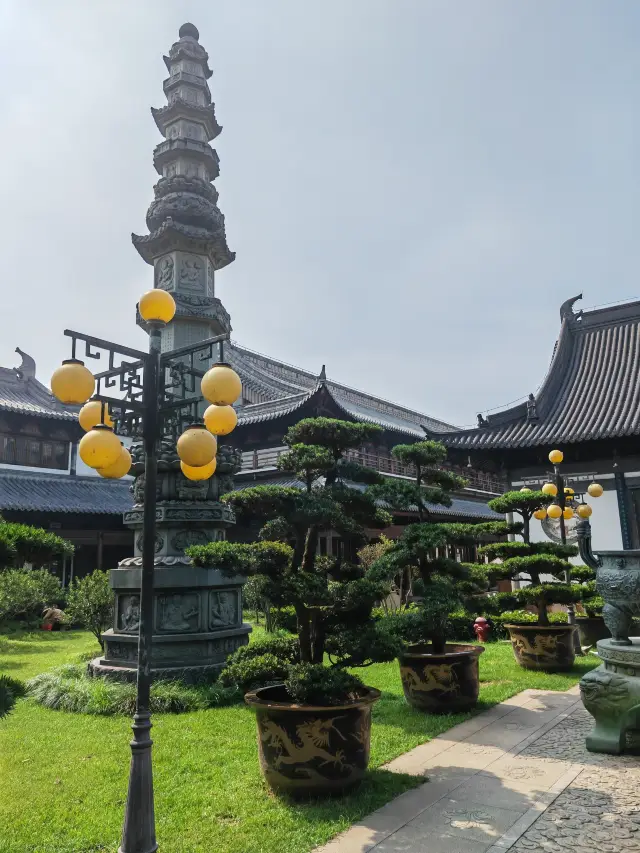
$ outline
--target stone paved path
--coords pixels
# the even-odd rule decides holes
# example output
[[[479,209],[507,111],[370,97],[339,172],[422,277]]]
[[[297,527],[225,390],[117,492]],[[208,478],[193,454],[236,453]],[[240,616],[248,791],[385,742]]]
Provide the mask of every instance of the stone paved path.
[[[320,853],[469,853],[594,853],[623,853],[640,850],[640,759],[635,756],[615,757],[588,753],[583,744],[592,720],[582,706],[577,687],[566,693],[528,690],[441,735],[387,765],[389,770],[427,776],[429,782],[399,797],[315,852]]]

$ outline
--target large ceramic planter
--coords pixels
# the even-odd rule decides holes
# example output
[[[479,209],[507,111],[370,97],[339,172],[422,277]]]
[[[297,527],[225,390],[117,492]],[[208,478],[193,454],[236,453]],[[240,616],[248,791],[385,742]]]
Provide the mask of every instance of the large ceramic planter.
[[[576,622],[579,634],[581,647],[590,647],[595,646],[598,641],[610,637],[610,633],[602,617],[577,617]]]
[[[340,793],[358,784],[364,776],[369,760],[372,705],[380,698],[380,691],[366,687],[366,694],[357,701],[338,706],[324,706],[298,705],[291,702],[283,686],[272,686],[259,689],[244,696],[246,703],[256,711],[258,749],[262,772],[269,786],[277,792],[306,797]]]
[[[508,630],[516,660],[520,666],[527,669],[554,672],[568,671],[572,668],[575,658],[573,637],[575,628],[567,624],[559,624],[544,626],[534,624],[508,624],[503,626]]]
[[[479,693],[479,671],[478,660],[480,655],[485,649],[481,646],[447,644],[444,653],[433,655],[430,644],[413,645],[399,657],[401,679],[406,700],[413,707],[419,710],[434,713],[447,713],[467,710],[476,704]]]

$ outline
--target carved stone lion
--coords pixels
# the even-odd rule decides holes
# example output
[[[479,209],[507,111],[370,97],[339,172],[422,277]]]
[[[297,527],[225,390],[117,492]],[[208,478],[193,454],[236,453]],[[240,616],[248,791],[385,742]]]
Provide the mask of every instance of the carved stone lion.
[[[595,716],[599,714],[608,715],[617,715],[625,711],[629,703],[629,689],[626,679],[615,673],[607,672],[601,667],[585,674],[580,682],[580,690],[583,703],[589,712]]]

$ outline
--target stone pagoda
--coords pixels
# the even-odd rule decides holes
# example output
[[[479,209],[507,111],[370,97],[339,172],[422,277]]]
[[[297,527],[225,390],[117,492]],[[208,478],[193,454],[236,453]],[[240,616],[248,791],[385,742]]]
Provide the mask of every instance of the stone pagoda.
[[[175,319],[162,331],[162,351],[173,350],[231,330],[229,316],[214,292],[215,272],[233,261],[235,256],[227,247],[223,216],[217,206],[218,193],[211,183],[219,174],[218,155],[209,144],[220,132],[207,80],[213,75],[196,27],[188,23],[179,28],[179,39],[164,58],[170,76],[163,82],[168,105],[151,111],[164,140],[154,150],[154,165],[160,176],[146,219],[150,234],[131,238],[142,258],[154,268],[154,287],[170,291],[177,305]],[[225,531],[236,522],[233,511],[218,499],[233,488],[233,476],[240,466],[240,454],[230,446],[219,444],[216,473],[210,480],[193,482],[183,476],[173,440],[167,436],[158,452],[158,489],[152,669],[157,676],[176,677],[192,681],[220,669],[229,654],[248,641],[250,626],[242,623],[242,577],[225,577],[218,571],[193,567],[183,551],[190,545],[225,539]],[[115,594],[114,627],[104,633],[105,654],[90,664],[93,673],[132,680],[136,673],[139,618],[143,511],[144,457],[141,445],[132,447],[135,507],[124,514],[124,523],[135,530],[134,556],[122,561],[109,578]]]

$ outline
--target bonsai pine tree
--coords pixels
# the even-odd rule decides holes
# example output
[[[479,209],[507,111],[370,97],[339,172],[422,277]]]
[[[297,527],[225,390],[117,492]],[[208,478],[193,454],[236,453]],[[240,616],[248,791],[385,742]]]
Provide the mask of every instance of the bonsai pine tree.
[[[579,601],[582,595],[581,587],[566,581],[567,574],[572,568],[568,558],[578,555],[578,547],[551,542],[530,542],[530,520],[535,513],[548,505],[554,499],[540,491],[510,491],[488,502],[491,509],[500,513],[516,513],[522,518],[521,541],[492,543],[479,547],[478,554],[492,560],[498,559],[502,561],[484,567],[492,580],[512,580],[519,578],[529,582],[526,586],[508,593],[498,594],[486,602],[492,602],[499,612],[513,609],[514,605],[521,608],[531,605],[535,606],[539,625],[549,626],[548,607],[553,604],[567,604]],[[543,581],[543,576],[551,579]]]
[[[373,488],[374,492],[396,509],[417,509],[419,522],[407,526],[393,548],[378,561],[389,567],[391,571],[406,571],[422,580],[423,596],[418,609],[406,613],[400,623],[403,638],[409,642],[430,641],[435,654],[445,652],[448,614],[459,608],[464,598],[478,592],[486,586],[486,574],[481,567],[459,561],[451,555],[457,547],[474,545],[480,536],[498,536],[511,530],[505,522],[494,522],[475,524],[437,523],[430,520],[430,505],[451,506],[451,492],[464,486],[465,480],[440,466],[445,462],[447,453],[444,445],[435,441],[423,441],[412,445],[399,445],[393,448],[392,454],[404,463],[415,466],[415,478],[413,483],[394,480]]]
[[[323,418],[306,419],[291,427],[284,439],[289,449],[279,460],[279,469],[295,474],[301,482],[301,487],[257,486],[229,494],[223,499],[246,518],[263,521],[259,542],[252,545],[239,545],[226,542],[192,547],[188,551],[195,564],[254,574],[262,577],[261,592],[274,607],[295,607],[300,665],[290,663],[286,683],[290,696],[297,701],[333,704],[362,689],[362,682],[345,672],[345,667],[358,667],[395,658],[399,645],[382,621],[372,618],[372,607],[387,596],[392,585],[388,566],[379,561],[367,567],[350,564],[339,557],[333,559],[318,555],[318,543],[321,530],[334,530],[355,545],[366,543],[366,529],[386,527],[392,521],[388,513],[379,507],[370,486],[383,480],[377,472],[344,459],[347,451],[375,439],[382,429],[374,425]]]

